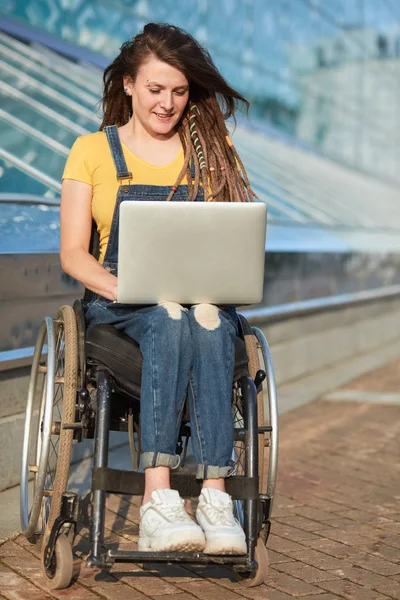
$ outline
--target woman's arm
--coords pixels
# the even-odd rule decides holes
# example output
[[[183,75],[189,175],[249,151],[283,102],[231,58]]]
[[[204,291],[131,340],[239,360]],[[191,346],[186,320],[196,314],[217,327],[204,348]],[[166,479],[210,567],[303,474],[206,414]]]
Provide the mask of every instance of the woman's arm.
[[[92,213],[91,209],[92,195],[92,185],[69,179],[63,179],[60,213],[60,255],[61,265],[64,271],[82,283],[85,287],[110,300],[116,300],[117,288],[117,278],[100,265],[96,259],[89,252],[89,246],[92,227]]]

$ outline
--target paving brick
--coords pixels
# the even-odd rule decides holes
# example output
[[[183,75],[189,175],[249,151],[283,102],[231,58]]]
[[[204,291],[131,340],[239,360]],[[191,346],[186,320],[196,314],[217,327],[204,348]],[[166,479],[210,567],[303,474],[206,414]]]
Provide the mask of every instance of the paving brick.
[[[83,585],[90,588],[102,585],[108,583],[116,584],[117,580],[115,576],[105,570],[91,568],[87,567],[84,562],[80,562],[79,582]]]
[[[193,596],[190,595],[184,592],[176,595],[175,595],[172,599],[170,595],[156,596],[152,596],[158,600],[193,600]],[[116,600],[120,600],[120,596],[116,597]],[[126,600],[130,600],[129,595]],[[114,600],[114,598],[111,599]]]
[[[210,577],[215,576],[214,565],[207,566],[203,572],[199,567],[188,565],[183,566],[176,564],[165,565],[159,564],[148,564],[147,569],[151,571],[155,575],[161,576],[167,581],[173,584],[183,582],[194,579],[202,579],[205,577]],[[221,575],[221,571],[225,574],[231,574],[231,570],[219,568],[219,575]]]
[[[312,506],[328,513],[332,513],[333,517],[336,513],[336,511],[341,510],[343,509],[342,505],[339,504],[335,502],[320,498],[321,497],[314,497],[313,499]]]
[[[332,528],[328,530],[321,530],[319,533],[320,536],[337,541],[350,546],[356,546],[366,544],[367,540],[365,536],[362,536],[355,532],[351,530],[344,531],[342,530]]]
[[[109,583],[95,586],[91,589],[102,598],[109,600],[148,600],[149,596],[145,595],[129,586],[115,581],[113,583]],[[182,600],[179,595],[175,597]]]
[[[371,544],[372,550],[374,553],[378,554],[383,558],[396,563],[400,563],[400,553],[398,549],[378,543],[373,543],[375,544]]]
[[[270,534],[268,541],[268,547],[280,553],[285,554],[289,551],[301,551],[303,548],[303,546],[293,541],[276,536],[274,534]]]
[[[301,516],[297,515],[295,516],[279,518],[278,520],[280,524],[298,528],[304,531],[313,532],[317,532],[322,529],[327,529],[328,522],[321,523],[321,522],[311,520]],[[331,522],[329,521],[329,527]],[[274,530],[276,534],[276,532],[274,526]]]
[[[349,600],[388,600],[387,597],[375,591],[367,589],[363,586],[360,586],[354,583],[344,580],[332,581],[322,582],[319,584],[322,588]]]
[[[358,546],[360,549],[371,553],[385,560],[395,563],[400,563],[400,551],[396,548],[387,545],[380,542],[370,541]]]
[[[271,588],[267,587],[264,591],[265,596],[263,600],[289,600],[293,598],[293,596],[290,596],[278,590]]]
[[[321,589],[321,593],[317,595],[308,595],[303,599],[306,600],[340,600],[340,598],[336,595],[323,593]]]
[[[389,577],[384,576],[380,576],[375,573],[373,573],[359,567],[346,566],[340,569],[332,571],[339,579],[339,577],[347,579],[359,585],[374,589],[380,592],[398,600],[400,599],[400,584]]]
[[[275,535],[284,538],[289,539],[293,541],[301,541],[307,539],[318,539],[318,536],[310,532],[287,525],[278,522],[274,524],[273,531]]]
[[[283,563],[274,566],[276,570],[288,574],[308,583],[316,583],[320,581],[323,581],[340,578],[336,575],[333,572],[319,569],[313,566],[306,565],[299,562],[293,562],[289,563]]]
[[[239,600],[244,597],[230,590],[222,588],[214,583],[204,580],[202,581],[190,581],[184,585],[184,590],[182,587],[182,591],[185,591],[202,600],[221,600],[222,597],[225,600]],[[184,584],[180,584],[181,587]]]
[[[52,597],[35,586],[24,578],[19,575],[12,570],[3,565],[0,565],[0,588],[1,592],[7,600],[51,600]]]
[[[179,593],[181,590],[177,587],[166,581],[160,577],[154,576],[151,572],[141,571],[138,570],[134,575],[132,572],[126,572],[120,571],[114,574],[118,580],[134,588],[143,594],[150,596],[165,595],[171,595]],[[126,567],[128,565],[123,564],[122,567]]]
[[[380,528],[386,531],[391,531],[395,533],[400,533],[400,521],[395,522],[391,522],[387,521],[380,524],[379,525]]]
[[[306,517],[311,520],[324,523],[333,517],[331,513],[315,507],[311,506],[307,506],[305,507],[301,507],[301,510],[299,510],[299,514],[304,517]]]
[[[304,596],[322,593],[320,589],[315,586],[300,580],[284,573],[280,573],[271,568],[268,580],[268,585],[293,596]]]
[[[285,555],[278,552],[273,551],[272,549],[268,547],[268,557],[270,566],[272,564],[285,562],[289,562],[293,559]]]
[[[359,554],[361,549],[347,545],[328,539],[321,538],[318,540],[304,540],[304,544],[315,550],[318,550],[324,553],[340,558],[347,558]]]
[[[353,560],[354,564],[362,567],[363,568],[382,575],[395,575],[400,573],[400,566],[369,554],[365,554],[353,556]]]
[[[18,573],[18,575],[32,582],[38,588],[40,588],[42,597],[44,593],[49,593],[46,580],[42,574],[41,565],[39,558],[18,545],[14,541],[9,544],[13,545],[14,555],[2,558],[3,564],[11,568]],[[69,589],[68,597],[72,600],[93,600],[97,597],[90,591],[79,584],[76,584]],[[51,591],[51,596],[55,598],[61,598],[65,595],[63,591]],[[79,564],[76,564],[76,571],[79,571]],[[0,590],[2,589],[0,584]]]
[[[332,519],[326,522],[327,526],[335,528],[348,531],[352,531],[373,539],[377,539],[383,532],[378,523],[374,523],[368,524],[359,522],[348,518],[338,517],[339,518]]]
[[[300,561],[303,563],[314,566],[320,569],[325,570],[339,569],[348,564],[345,560],[316,551],[305,547],[302,551],[289,552],[292,559],[296,561]]]
[[[277,594],[281,594],[282,600],[286,600],[286,598],[291,598],[291,596],[288,596],[282,592],[279,592],[279,590],[274,590],[273,588],[268,588],[265,584],[255,587],[247,587],[239,584],[232,590],[241,596],[242,600],[245,598],[251,600],[271,600],[271,589]]]

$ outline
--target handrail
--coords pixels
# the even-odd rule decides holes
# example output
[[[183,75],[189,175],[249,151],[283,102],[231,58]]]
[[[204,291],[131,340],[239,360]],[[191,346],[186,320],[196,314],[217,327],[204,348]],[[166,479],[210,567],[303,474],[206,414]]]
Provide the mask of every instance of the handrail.
[[[276,322],[291,318],[304,317],[309,315],[331,310],[336,310],[367,303],[375,300],[393,298],[391,297],[400,296],[400,285],[395,285],[370,290],[313,299],[267,307],[245,309],[240,311],[250,324],[269,323]]]
[[[10,96],[19,100],[46,117],[65,127],[67,129],[77,135],[83,135],[89,133],[91,131],[75,123],[71,120],[58,113],[41,102],[30,97],[24,93],[3,81],[1,85],[0,95]]]
[[[250,324],[272,323],[286,319],[304,317],[313,314],[317,314],[325,311],[336,310],[367,303],[377,300],[393,298],[400,295],[400,285],[395,285],[366,291],[315,299],[269,307],[265,307],[258,309],[239,310]],[[31,365],[34,349],[33,347],[24,348],[5,351],[0,351],[0,372]]]
[[[15,127],[28,134],[32,138],[34,138],[49,148],[65,156],[68,156],[69,152],[69,148],[65,146],[49,136],[43,133],[39,130],[35,128],[4,110],[0,108],[0,118],[11,124]]]
[[[20,79],[47,97],[66,107],[66,108],[89,121],[99,125],[99,119],[96,118],[92,111],[83,107],[77,102],[67,98],[62,94],[56,91],[48,85],[41,83],[34,78],[19,70],[0,59],[0,69],[1,69],[15,77]]]
[[[54,179],[48,176],[34,167],[26,163],[14,155],[5,150],[0,147],[0,157],[4,159],[23,172],[31,176],[42,183],[54,189],[59,192],[61,191],[61,183]]]
[[[81,87],[85,87],[91,93],[96,94],[101,91],[101,81],[102,69],[97,68],[98,74],[99,85],[95,86],[91,85],[87,78],[81,77],[86,69],[84,68],[77,70],[81,65],[75,63],[54,51],[49,49],[45,46],[32,42],[28,45],[5,33],[0,30],[0,41],[8,47],[14,48],[17,52],[35,60],[54,72],[58,73],[63,76],[68,76],[68,79],[76,83]]]
[[[64,77],[61,76],[52,72],[48,69],[45,71],[35,62],[26,56],[24,58],[21,54],[0,42],[0,55],[3,55],[17,63],[28,66],[31,73],[35,73],[56,84],[59,88],[63,88],[73,95],[77,99],[84,101],[86,104],[95,106],[99,101],[99,97],[97,97],[93,94],[86,92],[76,85],[74,83],[66,81],[66,77],[68,74],[64,73]]]

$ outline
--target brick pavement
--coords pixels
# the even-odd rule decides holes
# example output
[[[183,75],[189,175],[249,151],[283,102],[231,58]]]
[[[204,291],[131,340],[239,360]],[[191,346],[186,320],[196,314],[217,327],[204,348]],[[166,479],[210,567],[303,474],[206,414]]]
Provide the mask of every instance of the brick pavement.
[[[229,570],[217,567],[198,568],[160,567],[154,571],[145,571],[136,565],[115,565],[109,573],[97,573],[87,569],[81,559],[88,551],[87,537],[79,536],[75,544],[75,566],[80,578],[67,590],[48,593],[40,571],[38,548],[29,544],[22,536],[4,543],[0,548],[0,598],[10,600],[45,600],[67,598],[74,600],[114,599],[123,600],[190,600],[239,599],[286,600],[299,597],[308,600],[375,600],[400,599],[400,495],[399,472],[400,406],[316,400],[281,417],[280,461],[278,487],[269,542],[270,572],[268,584],[255,588],[246,588],[237,583]],[[108,504],[106,527],[107,542],[128,548],[135,548],[138,518],[138,498],[110,496]],[[400,361],[396,361],[348,384],[354,390],[382,392],[400,390]]]

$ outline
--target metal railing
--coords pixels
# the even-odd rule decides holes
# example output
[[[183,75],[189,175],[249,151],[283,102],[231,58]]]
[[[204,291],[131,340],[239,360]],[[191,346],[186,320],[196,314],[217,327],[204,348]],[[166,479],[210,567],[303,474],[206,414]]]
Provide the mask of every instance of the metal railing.
[[[61,183],[28,164],[14,155],[8,152],[0,147],[0,158],[2,158],[10,164],[25,173],[29,175],[38,181],[59,192],[61,191]]]

